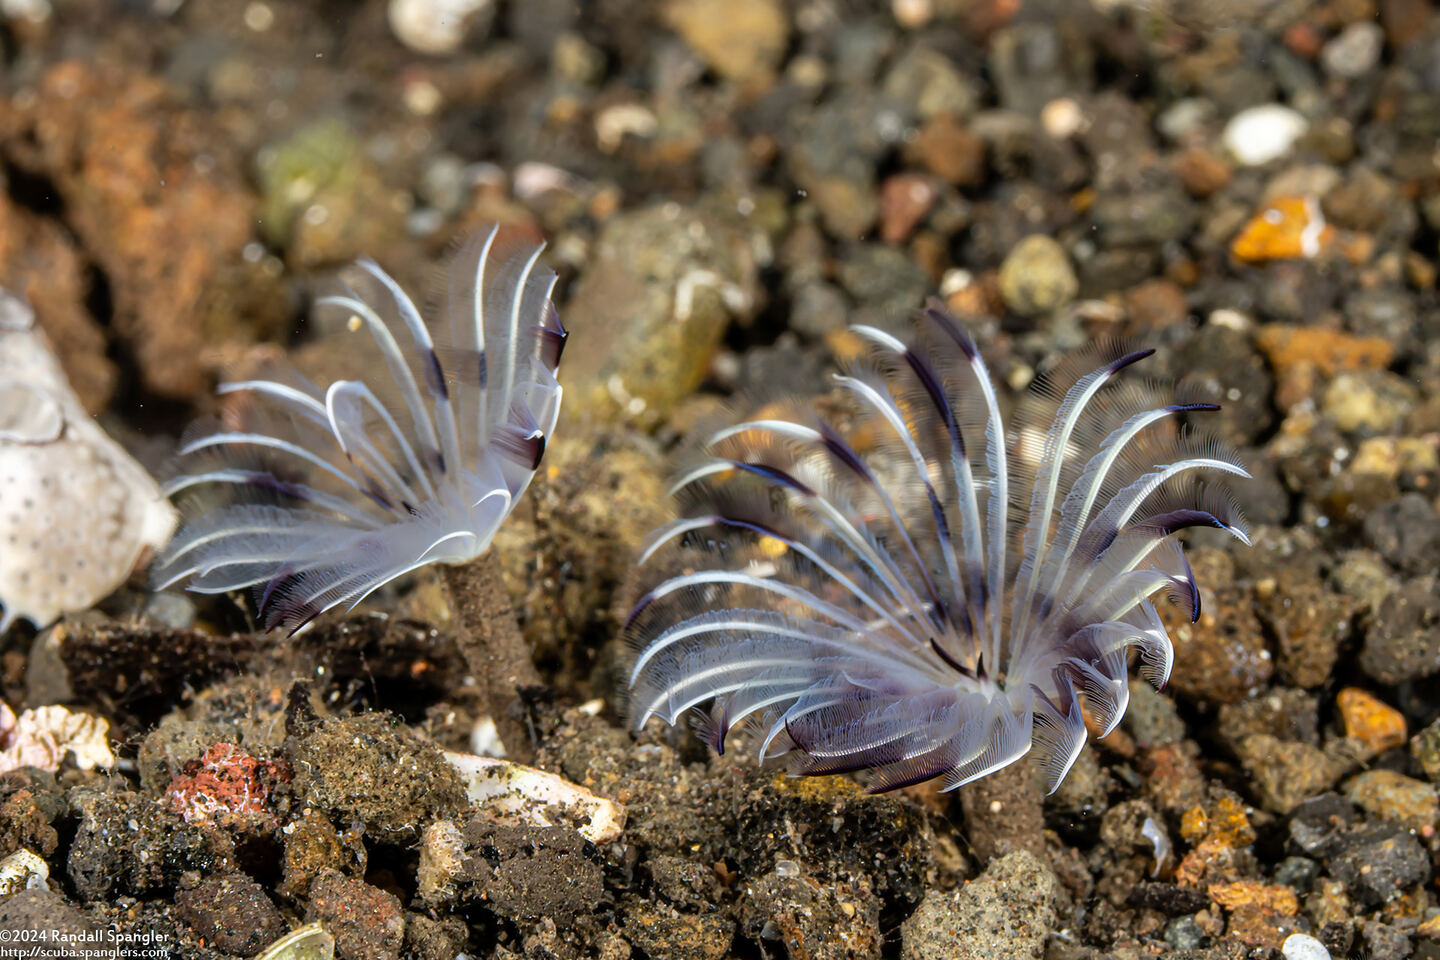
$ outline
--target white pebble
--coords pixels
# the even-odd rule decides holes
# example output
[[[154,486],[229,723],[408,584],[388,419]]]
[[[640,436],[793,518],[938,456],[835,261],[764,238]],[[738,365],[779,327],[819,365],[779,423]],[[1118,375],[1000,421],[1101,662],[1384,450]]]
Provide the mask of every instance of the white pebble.
[[[1320,54],[1321,64],[1330,75],[1349,79],[1363,77],[1375,68],[1381,57],[1385,41],[1383,28],[1376,22],[1364,21],[1351,24],[1345,28],[1334,38],[1326,43]]]
[[[1222,139],[1227,150],[1243,165],[1252,166],[1262,165],[1288,154],[1295,142],[1308,130],[1308,123],[1303,116],[1291,108],[1278,104],[1267,104],[1246,109],[1235,115],[1226,125]]]
[[[1331,955],[1325,946],[1318,940],[1310,936],[1302,934],[1292,934],[1282,943],[1282,953],[1286,960],[1331,960]]]
[[[494,0],[389,0],[388,17],[391,28],[396,37],[409,48],[421,53],[436,55],[450,54],[459,49],[474,18],[491,6]]]

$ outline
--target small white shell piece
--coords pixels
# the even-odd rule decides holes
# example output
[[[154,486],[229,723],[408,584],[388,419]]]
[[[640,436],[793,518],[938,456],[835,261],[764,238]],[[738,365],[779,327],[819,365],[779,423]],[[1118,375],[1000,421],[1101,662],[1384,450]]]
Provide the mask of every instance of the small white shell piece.
[[[85,610],[123,583],[147,549],[157,549],[169,539],[178,518],[152,478],[89,416],[74,393],[24,299],[0,289],[0,607],[0,632],[22,616],[41,628],[64,612]]]
[[[48,888],[49,871],[46,862],[36,854],[27,849],[22,848],[0,861],[0,900],[5,899],[25,889],[36,888]]]
[[[497,819],[516,819],[537,826],[554,826],[552,813],[558,810],[564,819],[577,822],[576,831],[593,843],[600,844],[616,839],[623,830],[626,814],[623,806],[551,773],[508,761],[446,751],[446,759],[462,774],[471,804]]]
[[[76,766],[83,770],[114,767],[115,759],[109,747],[107,720],[86,714],[73,712],[62,706],[55,705],[26,710],[17,717],[8,705],[0,700],[0,774],[26,766],[31,766],[51,772],[58,771],[67,753],[72,755]]]

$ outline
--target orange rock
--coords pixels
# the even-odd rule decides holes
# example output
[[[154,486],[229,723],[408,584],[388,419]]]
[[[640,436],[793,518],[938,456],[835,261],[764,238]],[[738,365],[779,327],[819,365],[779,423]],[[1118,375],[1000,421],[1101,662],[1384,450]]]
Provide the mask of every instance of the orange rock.
[[[1299,911],[1299,902],[1293,890],[1287,886],[1267,884],[1252,879],[1211,886],[1208,891],[1211,899],[1226,909],[1231,918],[1226,934],[1250,945],[1279,949],[1285,938],[1296,931],[1295,918]]]
[[[1407,740],[1406,722],[1402,714],[1364,690],[1352,687],[1342,690],[1336,699],[1345,725],[1346,736],[1359,740],[1376,754],[1404,745]]]
[[[1298,366],[1309,365],[1330,376],[1343,371],[1387,369],[1393,358],[1394,348],[1389,341],[1380,337],[1359,337],[1337,331],[1287,324],[1273,323],[1264,325],[1257,334],[1256,343],[1277,373],[1283,376]]]
[[[1336,230],[1326,223],[1318,201],[1314,196],[1287,195],[1276,198],[1258,212],[1244,227],[1232,243],[1231,252],[1239,261],[1254,263],[1283,259],[1314,258],[1334,244]]]

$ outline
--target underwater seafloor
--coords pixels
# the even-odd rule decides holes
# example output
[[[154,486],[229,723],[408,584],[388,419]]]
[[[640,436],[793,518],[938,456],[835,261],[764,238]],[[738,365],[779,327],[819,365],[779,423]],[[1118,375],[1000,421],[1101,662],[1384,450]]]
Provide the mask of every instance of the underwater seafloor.
[[[46,631],[12,626],[0,644],[0,689],[14,712],[58,703],[109,722],[114,768],[15,766],[0,775],[0,858],[28,849],[49,873],[6,860],[0,928],[57,931],[101,954],[254,957],[301,923],[320,922],[342,960],[467,957],[542,960],[891,960],[1277,957],[1287,935],[1310,932],[1336,957],[1440,956],[1440,801],[1440,453],[1440,12],[1427,0],[1128,1],[1124,0],[498,0],[450,4],[469,19],[426,23],[442,0],[35,0],[0,4],[0,285],[26,293],[85,407],[141,461],[159,473],[188,421],[216,411],[215,382],[283,351],[322,378],[348,375],[333,331],[306,326],[307,304],[335,267],[363,253],[413,287],[456,235],[487,221],[529,224],[548,239],[570,345],[560,370],[566,405],[538,476],[493,544],[545,685],[527,698],[537,766],[624,806],[624,831],[595,843],[565,816],[548,826],[482,815],[441,750],[470,751],[478,701],[453,642],[439,579],[424,571],[290,639],[251,631],[247,599],[149,595],[140,581]],[[1189,536],[1205,610],[1194,626],[1167,614],[1177,651],[1172,682],[1158,694],[1137,679],[1120,729],[1088,746],[1037,822],[996,777],[945,795],[926,785],[871,797],[847,777],[790,780],[738,748],[716,758],[685,727],[627,731],[616,708],[620,626],[634,594],[636,545],[661,521],[674,454],[727,407],[827,392],[833,361],[857,349],[843,328],[861,321],[900,333],[932,292],[968,320],[1010,402],[1038,368],[1095,336],[1122,335],[1159,348],[1155,366],[1225,406],[1213,421],[1255,474],[1235,487],[1255,544]]]

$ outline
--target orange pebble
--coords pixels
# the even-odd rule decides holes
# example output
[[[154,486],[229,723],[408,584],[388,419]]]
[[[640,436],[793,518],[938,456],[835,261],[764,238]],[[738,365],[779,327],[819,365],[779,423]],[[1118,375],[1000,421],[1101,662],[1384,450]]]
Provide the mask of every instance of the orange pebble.
[[[1280,259],[1313,258],[1334,243],[1336,230],[1326,223],[1318,202],[1314,196],[1289,195],[1277,198],[1259,211],[1244,227],[1232,243],[1231,252],[1239,260],[1252,263]]]
[[[1376,754],[1404,745],[1407,740],[1406,722],[1402,714],[1364,690],[1352,687],[1344,689],[1338,694],[1337,701],[1344,723],[1346,735],[1361,741]]]

